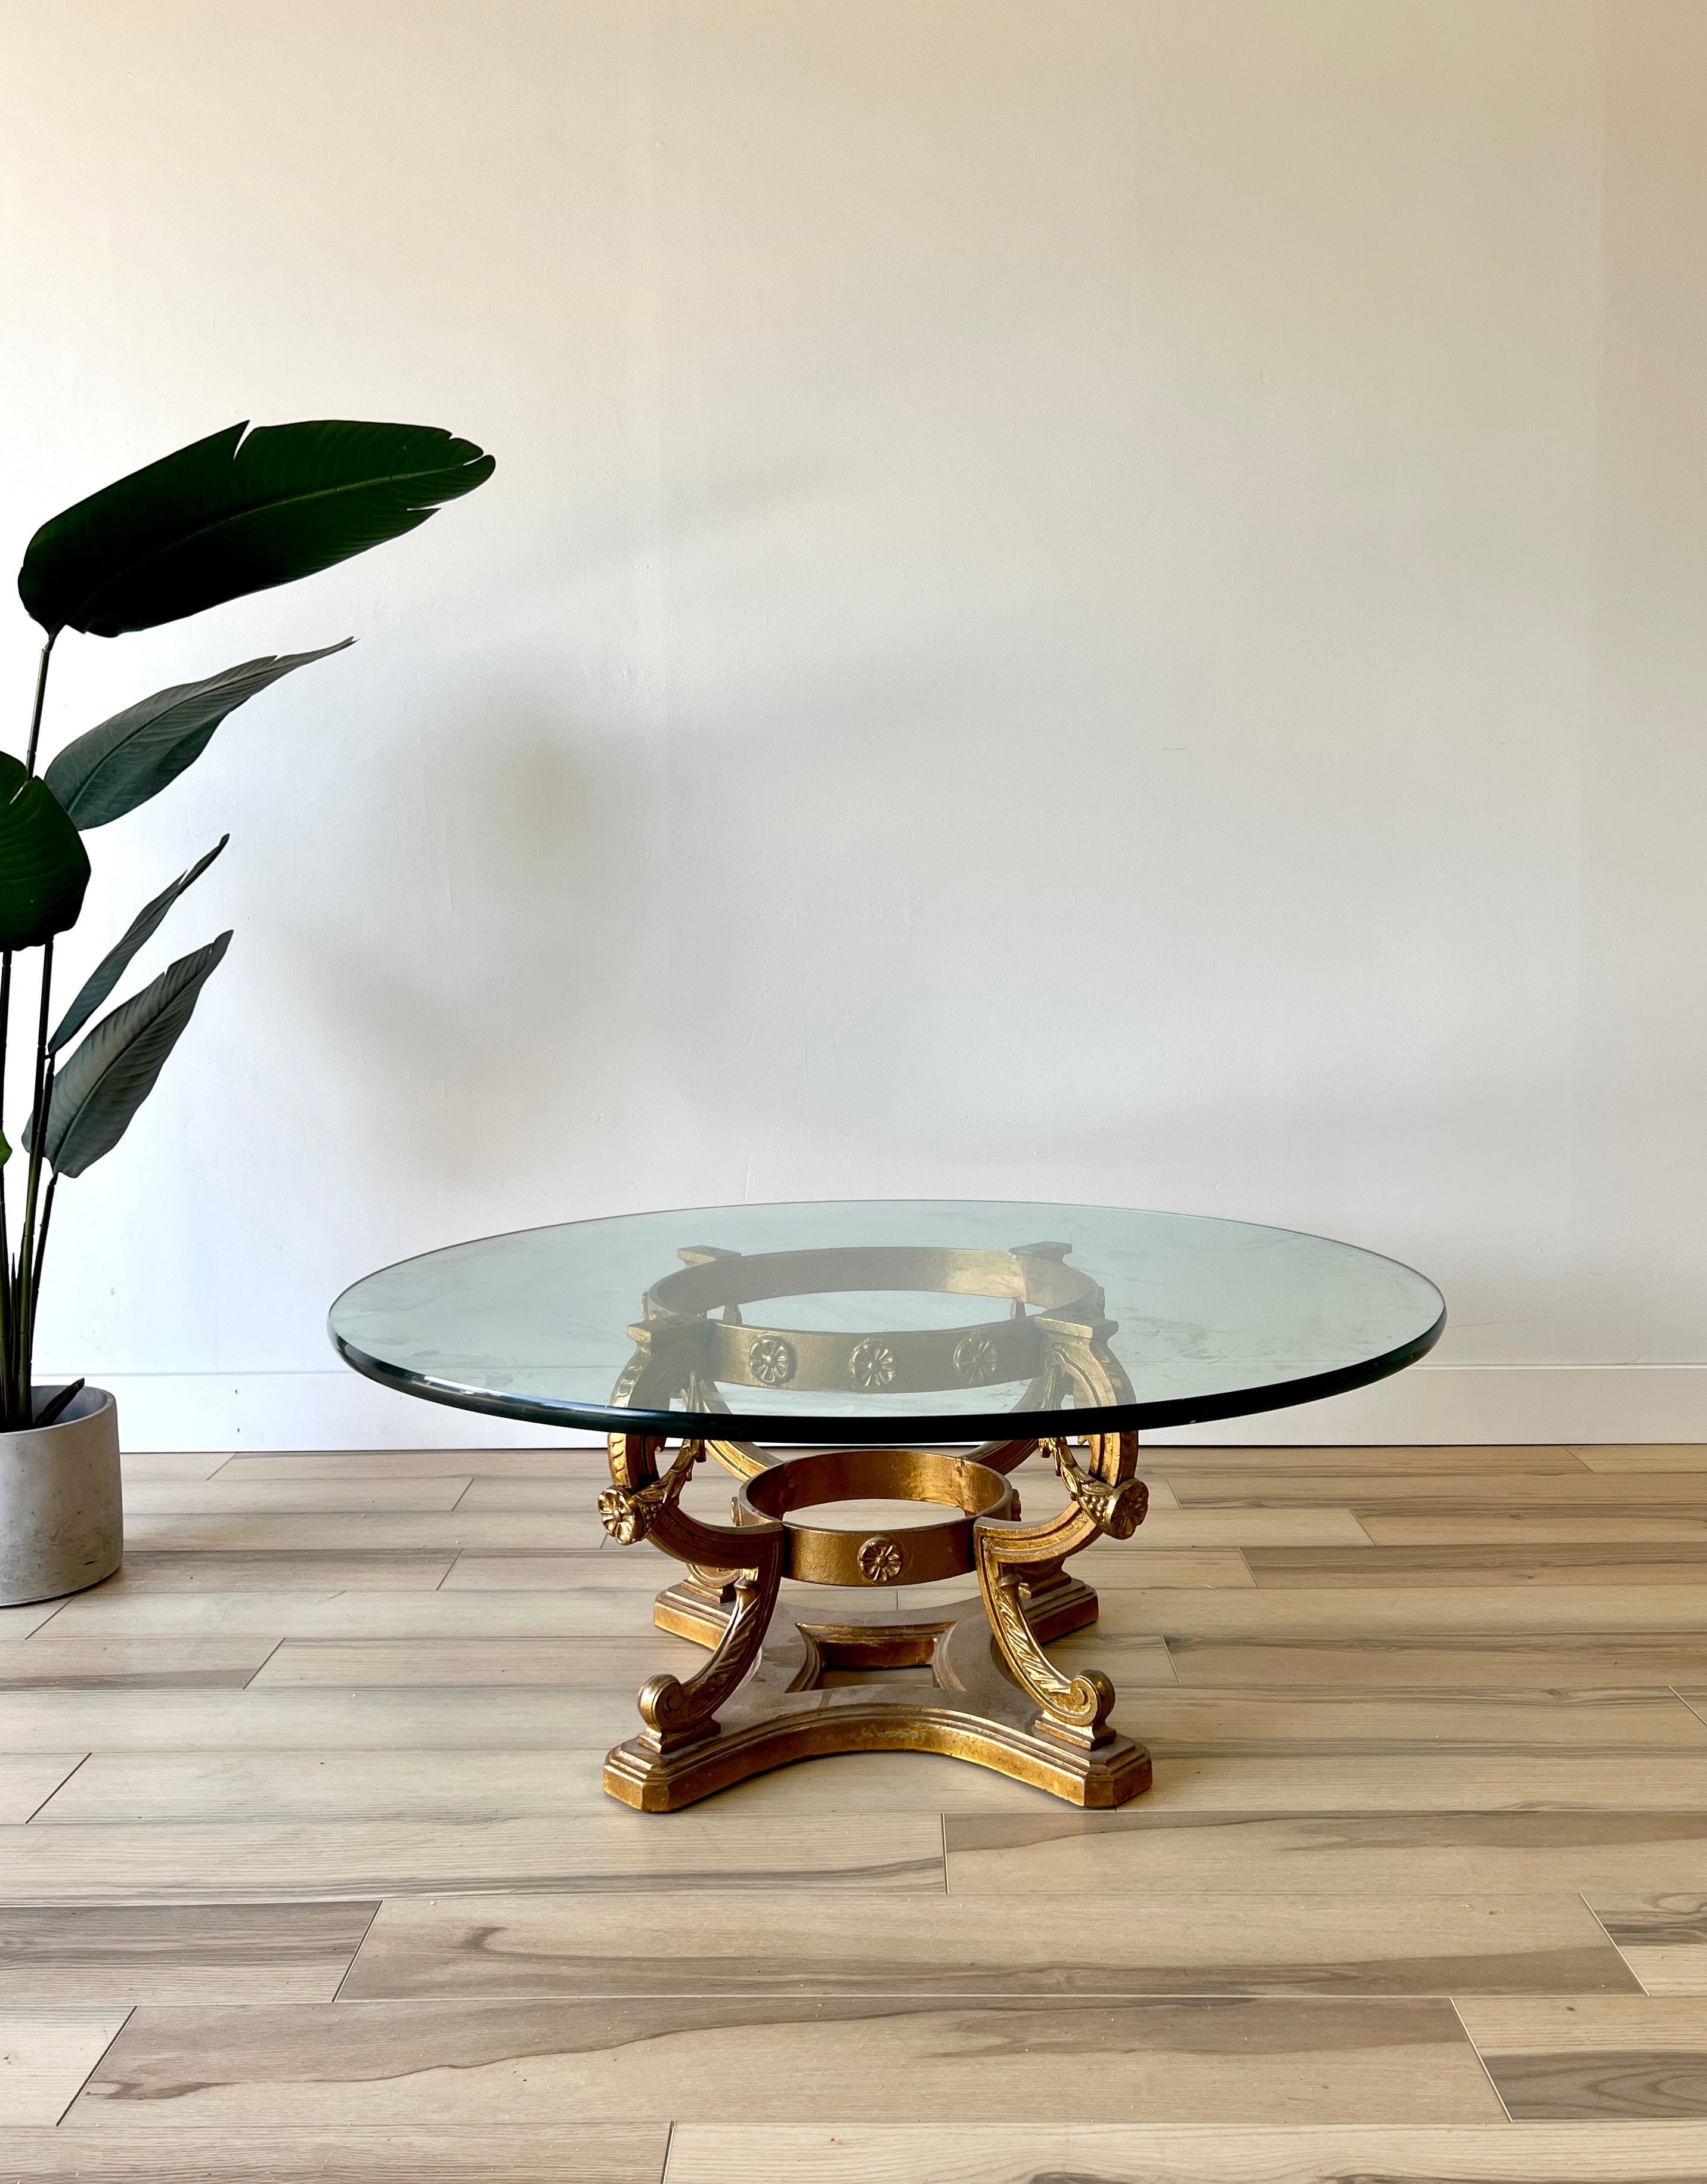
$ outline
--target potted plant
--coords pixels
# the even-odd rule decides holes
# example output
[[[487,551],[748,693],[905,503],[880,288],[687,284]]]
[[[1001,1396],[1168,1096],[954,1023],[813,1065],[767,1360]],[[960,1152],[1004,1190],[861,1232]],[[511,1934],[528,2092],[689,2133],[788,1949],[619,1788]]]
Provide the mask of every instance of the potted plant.
[[[78,919],[91,870],[82,837],[147,802],[191,765],[230,712],[280,678],[353,641],[298,655],[259,658],[154,694],[73,739],[36,773],[48,666],[64,630],[109,638],[178,621],[241,596],[304,577],[409,531],[492,475],[494,458],[438,427],[334,421],[223,430],[127,476],[51,519],[31,538],[18,579],[22,604],[45,633],[24,759],[0,751],[0,1096],[3,1100],[15,965],[32,1033],[28,1124],[14,1150],[0,1113],[0,1606],[51,1597],[96,1584],[119,1567],[122,1549],[118,1423],[113,1396],[79,1379],[53,1389],[33,1382],[33,1340],[55,1190],[114,1148],[149,1092],[232,937],[229,930],[176,961],[137,994],[96,1017],[174,904],[226,848],[226,837],[147,905],[54,1020],[54,944]]]

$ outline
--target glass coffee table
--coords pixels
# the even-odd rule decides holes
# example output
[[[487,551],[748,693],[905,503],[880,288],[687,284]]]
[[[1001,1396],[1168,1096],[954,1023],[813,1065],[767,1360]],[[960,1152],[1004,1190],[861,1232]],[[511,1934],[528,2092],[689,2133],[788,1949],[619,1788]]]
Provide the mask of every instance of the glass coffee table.
[[[343,1293],[329,1315],[333,1344],[354,1368],[402,1392],[473,1412],[607,1435],[611,1485],[598,1504],[604,1530],[621,1546],[648,1541],[685,1567],[655,1601],[655,1623],[711,1649],[697,1674],[653,1676],[639,1691],[641,1730],[607,1756],[605,1789],[640,1810],[670,1811],[777,1764],[832,1752],[897,1748],[950,1753],[1091,1808],[1118,1806],[1149,1785],[1148,1753],[1111,1724],[1114,1690],[1102,1674],[1058,1667],[1046,1645],[1096,1619],[1096,1592],[1065,1564],[1098,1539],[1129,1539],[1145,1517],[1139,1431],[1289,1407],[1374,1382],[1424,1356],[1445,1323],[1442,1295],[1427,1279],[1387,1257],[1315,1236],[1217,1218],[1030,1202],[859,1201],[733,1206],[637,1215],[521,1231],[437,1251],[370,1275]],[[976,1574],[979,1596],[903,1614],[850,1605],[850,1595],[934,1585]],[[710,1523],[681,1506],[683,1485],[708,1458],[736,1480],[730,1524]],[[1052,1463],[1065,1498],[1049,1515],[1025,1520],[1011,1474],[1035,1452]],[[927,1504],[869,1525],[826,1522],[833,1503]]]

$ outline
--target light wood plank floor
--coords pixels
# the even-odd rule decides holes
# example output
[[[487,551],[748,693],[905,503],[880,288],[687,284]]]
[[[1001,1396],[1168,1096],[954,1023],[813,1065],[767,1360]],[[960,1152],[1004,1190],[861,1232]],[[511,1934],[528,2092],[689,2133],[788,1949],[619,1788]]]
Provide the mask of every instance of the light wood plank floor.
[[[1155,1450],[1146,1461],[1155,1514],[1130,1546],[1100,1545],[1077,1566],[1103,1593],[1102,1624],[1055,1650],[1115,1678],[1120,1721],[1156,1754],[1154,1791],[1119,1814],[1088,1815],[955,1762],[895,1754],[810,1762],[668,1818],[632,1814],[600,1792],[602,1752],[632,1732],[638,1684],[700,1657],[650,1623],[662,1558],[605,1544],[594,1513],[603,1456],[587,1450],[130,1458],[126,1569],[88,1595],[0,1613],[0,2184],[78,2177],[148,2184],[1322,2184],[1357,2176],[1444,2184],[1707,2184],[1707,1448]],[[1051,1505],[1052,1477],[1021,1475],[1029,1513]],[[720,1514],[727,1488],[700,1479],[691,1494]]]

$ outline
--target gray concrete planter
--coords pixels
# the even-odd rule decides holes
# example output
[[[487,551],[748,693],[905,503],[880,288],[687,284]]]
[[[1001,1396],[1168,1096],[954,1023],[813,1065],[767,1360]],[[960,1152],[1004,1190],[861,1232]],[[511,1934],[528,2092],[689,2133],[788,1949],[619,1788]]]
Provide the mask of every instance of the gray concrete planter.
[[[120,1568],[124,1540],[116,1401],[109,1392],[89,1386],[82,1390],[59,1420],[49,1427],[0,1435],[0,1607],[23,1604],[77,1592],[101,1581]],[[55,1391],[38,1388],[37,1404]]]

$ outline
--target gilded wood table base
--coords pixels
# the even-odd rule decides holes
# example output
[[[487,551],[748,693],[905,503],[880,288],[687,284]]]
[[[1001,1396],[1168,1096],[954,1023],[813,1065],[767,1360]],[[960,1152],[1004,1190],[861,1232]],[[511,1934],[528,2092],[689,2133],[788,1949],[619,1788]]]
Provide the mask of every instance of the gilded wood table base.
[[[612,1436],[612,1489],[600,1502],[605,1529],[624,1544],[648,1538],[690,1566],[685,1577],[657,1596],[655,1622],[711,1650],[706,1667],[689,1679],[654,1676],[639,1694],[642,1731],[608,1754],[603,1785],[611,1796],[645,1812],[677,1810],[737,1781],[798,1759],[854,1750],[916,1750],[962,1758],[1032,1785],[1077,1806],[1106,1810],[1150,1786],[1146,1750],[1112,1727],[1113,1686],[1097,1671],[1063,1672],[1042,1648],[1097,1617],[1095,1591],[1063,1571],[1063,1561],[1100,1535],[1128,1536],[1144,1515],[1145,1490],[1135,1476],[1136,1435],[1105,1435],[1091,1441],[1084,1469],[1063,1441],[1004,1443],[970,1458],[927,1451],[865,1449],[776,1460],[747,1444],[689,1441],[661,1472],[661,1443]],[[778,1601],[783,1574],[837,1585],[923,1583],[976,1570],[979,1596],[934,1613],[814,1613],[809,1593]],[[782,1518],[823,1502],[896,1494],[945,1505],[954,1513],[932,1525],[866,1537]],[[710,1525],[679,1510],[681,1485],[708,1452],[743,1481],[731,1527]],[[1037,1446],[1052,1456],[1070,1497],[1065,1508],[1037,1524],[1024,1524],[1007,1474]],[[881,1680],[883,1669],[929,1667],[933,1682]],[[824,1671],[862,1669],[868,1680],[823,1686]]]
[[[1146,1748],[1118,1733],[1093,1748],[1074,1747],[1036,1730],[1036,1703],[1005,1673],[980,1600],[933,1614],[813,1616],[808,1602],[777,1608],[763,1642],[758,1667],[721,1708],[711,1735],[664,1753],[632,1739],[608,1754],[603,1777],[606,1792],[639,1810],[678,1810],[735,1782],[793,1761],[851,1751],[910,1750],[959,1758],[1039,1787],[1074,1805],[1102,1810],[1124,1803],[1151,1786],[1151,1763]],[[711,1646],[719,1641],[728,1611],[709,1608],[692,1585],[676,1585],[658,1596],[654,1619],[660,1627]],[[1090,1588],[1069,1580],[1054,1613],[1031,1618],[1040,1637],[1049,1641],[1096,1620],[1096,1601]],[[925,1692],[915,1681],[817,1686],[824,1668],[893,1668],[930,1665],[938,1687]]]

